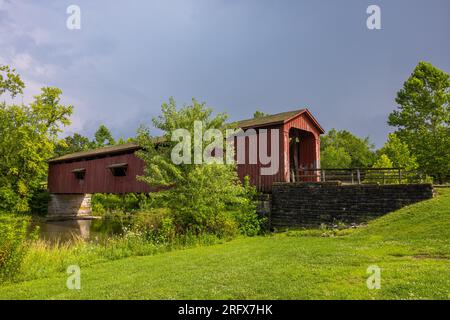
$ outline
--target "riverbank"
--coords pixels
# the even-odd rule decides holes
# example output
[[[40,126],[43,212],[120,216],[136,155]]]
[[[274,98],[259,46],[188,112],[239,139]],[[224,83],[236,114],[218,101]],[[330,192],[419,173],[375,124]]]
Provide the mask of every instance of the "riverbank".
[[[72,253],[71,257],[59,265],[60,269],[48,270],[45,278],[0,286],[0,298],[5,299],[447,299],[450,291],[450,250],[448,243],[450,236],[450,189],[439,189],[437,198],[404,208],[374,221],[365,227],[342,231],[320,230],[291,231],[286,233],[254,237],[243,237],[227,242],[192,245],[190,249],[172,251],[154,255],[136,256],[110,261],[87,255],[88,249],[81,254]],[[64,271],[68,263],[81,263],[81,290],[69,290],[66,286],[67,275]],[[381,289],[368,289],[366,281],[369,276],[367,269],[371,266],[378,266],[381,270]],[[51,264],[58,260],[56,252]],[[28,260],[27,267],[32,267],[32,263]],[[111,248],[111,255],[116,251]]]

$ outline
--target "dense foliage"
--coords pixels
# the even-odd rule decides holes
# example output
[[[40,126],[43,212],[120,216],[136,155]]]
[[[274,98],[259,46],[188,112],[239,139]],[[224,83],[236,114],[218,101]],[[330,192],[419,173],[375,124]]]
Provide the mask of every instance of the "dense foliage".
[[[335,129],[331,129],[327,134],[321,137],[321,167],[325,169],[342,168],[366,168],[373,165],[375,158],[373,150],[374,147],[367,137],[363,139],[354,135],[348,131],[344,130],[339,131]]]
[[[170,99],[169,103],[162,104],[162,115],[158,118],[153,119],[153,125],[164,132],[164,143],[155,144],[155,139],[149,135],[149,129],[141,128],[138,140],[145,150],[137,153],[146,162],[145,173],[139,179],[153,186],[171,186],[170,190],[166,191],[170,194],[170,201],[166,204],[171,210],[176,227],[179,232],[212,233],[223,235],[231,235],[239,231],[253,229],[239,225],[239,221],[253,223],[256,219],[255,207],[247,189],[242,185],[237,176],[235,166],[223,164],[188,163],[174,164],[171,157],[171,153],[174,147],[180,141],[172,141],[172,133],[178,129],[185,129],[190,136],[194,137],[194,121],[201,121],[202,129],[201,136],[208,129],[223,130],[226,117],[223,113],[212,117],[212,109],[211,109],[193,99],[192,104],[178,109],[174,100]],[[239,210],[241,218],[236,220],[229,210]],[[202,156],[206,146],[212,141],[205,139],[201,151]],[[189,152],[194,155],[194,144],[191,144]],[[244,219],[241,215],[248,215],[255,218]],[[254,234],[253,230],[248,234]]]
[[[59,141],[55,149],[55,154],[59,156],[66,154],[98,148],[115,145],[116,144],[121,144],[127,142],[123,139],[120,139],[116,142],[111,133],[109,129],[104,125],[100,125],[94,135],[94,139],[92,140],[78,133],[74,133],[72,136],[68,136],[63,139]],[[130,141],[131,139],[126,140]]]
[[[411,154],[410,150],[407,144],[400,140],[396,134],[393,133],[388,135],[388,140],[381,149],[377,150],[377,160],[374,166],[374,168],[383,156],[389,159],[389,163],[390,162],[394,168],[402,168],[408,171],[416,171],[418,168],[418,164],[415,156]],[[382,161],[386,162],[386,159]]]
[[[92,196],[91,202],[92,210],[95,215],[101,216],[110,213],[124,213],[128,214],[141,209],[145,209],[151,207],[152,200],[154,197],[153,195],[141,194],[130,193],[121,195],[117,194],[107,194],[97,193]]]
[[[34,101],[29,105],[20,105],[0,103],[0,209],[9,210],[13,212],[25,212],[29,210],[29,201],[33,193],[41,189],[46,180],[47,170],[47,160],[53,156],[58,133],[61,131],[61,127],[70,123],[69,118],[72,112],[72,106],[61,105],[60,101],[62,92],[57,88],[45,87],[41,89],[41,94],[34,97]],[[15,75],[12,79],[16,82],[16,86],[4,81],[0,82],[4,86],[0,92],[9,92],[12,97],[24,87],[19,76]]]
[[[266,113],[259,110],[256,110],[253,115],[253,119],[254,117],[255,119],[265,117],[270,115]]]
[[[30,247],[29,238],[29,227],[30,217],[0,214],[0,282],[6,280],[12,280],[19,274],[25,255]]]
[[[55,155],[60,156],[66,154],[73,153],[86,150],[91,149],[92,144],[90,140],[86,137],[85,137],[75,132],[72,136],[68,136],[58,142],[57,146],[55,148]]]
[[[23,93],[23,89],[25,88],[25,84],[15,70],[6,65],[0,65],[0,96],[5,93],[8,92],[13,99],[17,94]]]
[[[412,154],[416,158],[420,169],[426,173],[435,177],[441,182],[450,179],[450,110],[449,106],[450,98],[450,75],[427,62],[420,62],[397,95],[396,101],[399,107],[389,115],[388,124],[397,128],[396,134],[403,143],[407,144]]]

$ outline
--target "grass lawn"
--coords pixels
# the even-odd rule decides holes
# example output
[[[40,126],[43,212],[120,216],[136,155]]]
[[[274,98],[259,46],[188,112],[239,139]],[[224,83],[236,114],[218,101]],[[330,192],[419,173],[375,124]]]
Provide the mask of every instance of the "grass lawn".
[[[333,237],[322,237],[323,231],[293,231],[263,237],[241,238],[222,244],[174,251],[151,256],[135,257],[95,264],[81,269],[81,290],[67,290],[66,285],[67,274],[57,272],[46,278],[13,284],[0,285],[0,299],[7,299],[450,299],[450,189],[438,189],[439,197],[407,207],[372,222],[366,227],[339,232]],[[367,269],[371,264],[381,267],[381,290],[369,290],[366,285]]]

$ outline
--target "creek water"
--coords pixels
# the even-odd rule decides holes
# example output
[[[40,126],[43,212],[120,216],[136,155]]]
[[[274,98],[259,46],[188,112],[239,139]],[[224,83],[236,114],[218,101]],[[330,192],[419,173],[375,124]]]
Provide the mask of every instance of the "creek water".
[[[85,240],[99,240],[106,237],[117,234],[121,234],[123,230],[124,224],[120,219],[85,219],[54,221],[32,221],[32,227],[39,227],[39,237],[41,239],[53,242],[67,242],[72,240],[81,238]]]

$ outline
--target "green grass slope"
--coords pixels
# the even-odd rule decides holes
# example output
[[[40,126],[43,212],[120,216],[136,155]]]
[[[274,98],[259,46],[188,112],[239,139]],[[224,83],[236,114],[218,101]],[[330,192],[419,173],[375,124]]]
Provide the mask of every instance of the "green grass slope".
[[[418,203],[384,216],[371,222],[366,228],[360,228],[352,235],[352,239],[358,239],[366,241],[382,241],[383,244],[396,244],[400,246],[408,247],[408,252],[412,251],[418,254],[430,254],[443,255],[443,258],[450,258],[450,188],[439,188],[437,191],[437,197],[431,200]]]
[[[81,270],[81,290],[70,290],[66,288],[67,275],[58,273],[48,278],[0,286],[0,298],[5,299],[449,299],[450,289],[450,189],[439,189],[439,196],[431,200],[409,206],[371,222],[368,226],[340,232],[335,237],[323,237],[321,231],[309,232],[295,231],[263,237],[242,238],[223,244],[175,251],[152,256],[129,258],[95,265]],[[366,287],[367,269],[371,264],[381,268],[381,290],[371,290]]]

